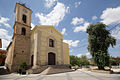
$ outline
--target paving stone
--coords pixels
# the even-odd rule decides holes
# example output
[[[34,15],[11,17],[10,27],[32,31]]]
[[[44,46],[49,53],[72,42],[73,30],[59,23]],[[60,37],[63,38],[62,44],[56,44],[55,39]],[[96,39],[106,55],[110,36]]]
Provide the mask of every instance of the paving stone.
[[[105,74],[97,73],[88,71],[76,70],[78,71],[70,72],[55,74],[47,75],[35,74],[25,75],[13,74],[15,73],[4,75],[0,75],[0,80],[120,80],[120,74]]]

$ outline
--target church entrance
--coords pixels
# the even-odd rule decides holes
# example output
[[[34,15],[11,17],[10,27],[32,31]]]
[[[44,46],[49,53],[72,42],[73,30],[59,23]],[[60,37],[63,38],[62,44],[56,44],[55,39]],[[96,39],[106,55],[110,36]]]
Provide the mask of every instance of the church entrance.
[[[48,65],[55,65],[55,61],[56,63],[55,58],[55,54],[51,52],[49,53],[48,54]]]
[[[33,66],[33,58],[34,56],[32,54],[31,59],[31,66]]]

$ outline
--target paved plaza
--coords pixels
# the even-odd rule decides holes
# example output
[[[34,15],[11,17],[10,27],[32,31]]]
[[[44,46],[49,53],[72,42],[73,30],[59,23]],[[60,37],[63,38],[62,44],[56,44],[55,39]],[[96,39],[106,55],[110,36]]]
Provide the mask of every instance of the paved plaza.
[[[23,75],[16,74],[14,73],[6,75],[0,75],[0,80],[120,80],[120,74],[106,74],[98,73],[87,71],[83,71],[79,69],[79,70],[72,72],[61,73],[57,74],[45,75],[37,74]]]

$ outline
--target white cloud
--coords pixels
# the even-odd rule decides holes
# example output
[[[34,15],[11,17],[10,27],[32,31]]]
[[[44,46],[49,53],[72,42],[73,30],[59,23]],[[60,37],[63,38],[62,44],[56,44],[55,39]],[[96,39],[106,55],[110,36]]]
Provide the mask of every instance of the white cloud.
[[[56,1],[57,3],[57,0],[45,0],[45,7],[49,8],[55,4]]]
[[[3,29],[0,29],[0,38],[4,39],[11,40],[11,37],[13,37],[9,35],[7,30]]]
[[[108,8],[105,10],[103,12],[100,18],[102,19],[102,21],[100,21],[107,25],[115,23],[120,23],[120,6],[116,8]]]
[[[92,19],[92,20],[96,20],[97,18],[97,16],[93,16]]]
[[[7,23],[9,20],[9,18],[1,17],[0,18],[0,24],[2,24],[7,27],[11,28],[11,26]]]
[[[66,28],[63,28],[61,34],[66,35],[67,35],[66,30]]]
[[[118,40],[120,40],[120,26],[119,26],[117,27],[115,28],[117,29],[112,30],[112,34],[110,34]]]
[[[86,55],[88,57],[86,58],[91,58],[91,55],[88,51],[88,53],[78,54],[77,57],[81,57],[82,55]]]
[[[82,2],[75,2],[75,7],[77,8],[81,3]]]
[[[113,47],[115,48],[119,48],[120,46],[120,44],[117,44]]]
[[[31,31],[35,26],[32,22],[31,25]]]
[[[64,40],[62,41],[69,44],[69,46],[77,47],[79,42],[79,40],[74,40],[76,41],[70,40]]]
[[[67,12],[68,14],[68,11],[69,7],[68,7],[63,4],[59,2],[57,2],[57,4],[50,13],[45,15],[46,14],[40,13],[36,13],[35,16],[39,18],[40,22],[38,22],[42,25],[53,25],[56,26],[54,25],[58,26],[60,21],[62,21],[64,17],[66,14]]]
[[[75,17],[74,19],[73,17],[71,24],[76,25],[82,24],[84,21],[84,19],[82,18]]]
[[[74,28],[74,32],[78,32],[81,31],[85,32],[87,28],[87,27],[91,24],[83,19],[85,18],[81,18],[75,17],[74,19],[73,17],[71,24],[75,25],[74,26],[73,30]]]
[[[84,26],[79,25],[81,26],[75,27],[74,32],[77,32],[81,31],[85,32],[90,23],[86,22],[82,25]]]
[[[7,47],[8,45],[11,40],[12,36],[9,35],[8,31],[4,29],[0,29],[0,37],[2,40],[2,49],[8,48]]]
[[[9,40],[3,39],[2,40],[2,49],[6,49],[8,46],[10,42]]]

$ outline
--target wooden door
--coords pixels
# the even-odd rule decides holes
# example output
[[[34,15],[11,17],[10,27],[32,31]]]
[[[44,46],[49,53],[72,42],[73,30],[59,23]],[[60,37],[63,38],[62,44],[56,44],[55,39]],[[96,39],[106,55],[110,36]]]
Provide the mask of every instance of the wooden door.
[[[48,65],[55,65],[55,54],[50,52],[49,54],[48,52]]]

